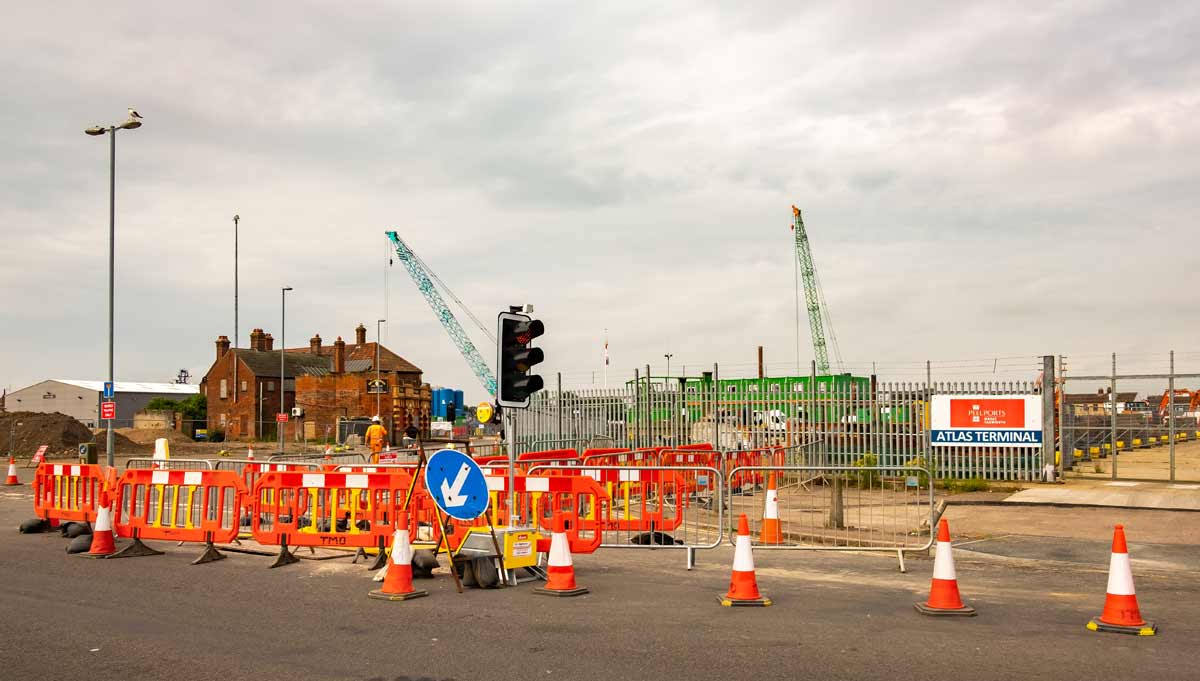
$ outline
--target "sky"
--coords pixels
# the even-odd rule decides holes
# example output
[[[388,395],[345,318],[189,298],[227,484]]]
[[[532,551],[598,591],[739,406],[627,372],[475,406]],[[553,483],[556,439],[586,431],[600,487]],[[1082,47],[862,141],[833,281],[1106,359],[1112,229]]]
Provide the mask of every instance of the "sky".
[[[1043,354],[1067,355],[1068,373],[1106,373],[1116,351],[1121,371],[1165,371],[1173,349],[1178,370],[1200,370],[1200,237],[1200,5],[1194,2],[613,3],[307,2],[243,3],[27,3],[9,6],[1,33],[0,234],[0,384],[12,390],[46,378],[101,379],[106,373],[109,141],[82,134],[85,127],[121,123],[129,106],[144,115],[144,127],[117,133],[116,370],[118,380],[168,381],[185,367],[197,382],[214,360],[217,335],[234,336],[234,214],[239,222],[240,343],[258,326],[281,338],[280,288],[288,285],[286,340],[294,348],[318,332],[327,343],[386,317],[384,343],[423,369],[430,384],[463,388],[472,402],[486,396],[399,262],[389,268],[385,230],[394,229],[488,328],[509,304],[531,303],[545,325],[543,377],[576,389],[604,385],[603,345],[607,329],[610,386],[630,379],[635,368],[693,374],[718,362],[724,375],[749,375],[761,344],[770,374],[806,373],[812,354],[805,318],[797,335],[791,204],[802,208],[844,369],[895,380],[923,380],[927,359],[937,380],[1033,379]],[[495,346],[462,314],[458,315],[490,364]]]

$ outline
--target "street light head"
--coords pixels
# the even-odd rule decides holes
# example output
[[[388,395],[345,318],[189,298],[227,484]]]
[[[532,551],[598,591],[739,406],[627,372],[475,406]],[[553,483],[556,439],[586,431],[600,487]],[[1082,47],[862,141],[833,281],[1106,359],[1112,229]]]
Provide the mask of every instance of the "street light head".
[[[91,136],[99,136],[105,134],[106,130],[103,126],[93,126],[86,129],[85,133]]]
[[[385,319],[381,319],[377,320],[377,323],[385,323],[388,321]]]
[[[142,123],[135,119],[131,118],[125,122],[118,127],[122,129],[131,130],[142,127]]]
[[[282,287],[282,291],[292,291],[293,289],[293,287]]]
[[[236,223],[240,220],[240,216],[236,214],[233,217],[234,222]]]

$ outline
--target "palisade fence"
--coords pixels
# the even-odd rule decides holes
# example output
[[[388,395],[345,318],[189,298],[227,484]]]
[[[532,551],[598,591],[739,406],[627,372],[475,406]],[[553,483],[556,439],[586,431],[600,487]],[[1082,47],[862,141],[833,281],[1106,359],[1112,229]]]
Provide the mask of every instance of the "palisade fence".
[[[875,377],[815,376],[784,379],[709,380],[703,379],[641,378],[618,388],[535,392],[528,409],[512,410],[516,453],[556,449],[676,447],[691,443],[707,443],[722,451],[795,446],[817,441],[817,460],[800,462],[804,465],[853,466],[929,466],[936,478],[981,478],[993,480],[1038,480],[1042,462],[1041,446],[996,448],[930,446],[928,405],[932,394],[1032,395],[1041,390],[1031,381],[956,382],[878,382]]]

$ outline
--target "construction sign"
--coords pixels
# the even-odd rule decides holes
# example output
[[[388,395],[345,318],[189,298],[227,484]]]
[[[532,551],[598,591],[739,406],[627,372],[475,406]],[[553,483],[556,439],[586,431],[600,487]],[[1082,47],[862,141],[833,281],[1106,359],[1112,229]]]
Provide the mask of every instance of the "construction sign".
[[[1042,442],[1042,424],[1041,397],[1037,395],[1017,396],[975,395],[933,395],[931,402],[930,441],[933,446],[1016,447],[1039,447]]]

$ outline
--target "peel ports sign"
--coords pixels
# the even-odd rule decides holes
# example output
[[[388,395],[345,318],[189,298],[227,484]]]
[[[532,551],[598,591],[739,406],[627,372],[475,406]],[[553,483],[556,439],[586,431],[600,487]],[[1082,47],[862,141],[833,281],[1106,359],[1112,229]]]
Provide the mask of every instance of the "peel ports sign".
[[[1041,397],[1037,395],[1005,396],[987,395],[933,395],[930,407],[930,441],[933,446],[1014,447],[1039,447],[1042,442],[1042,426]]]

